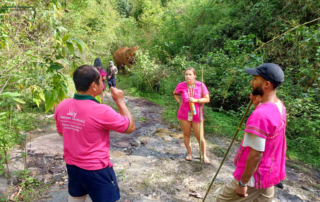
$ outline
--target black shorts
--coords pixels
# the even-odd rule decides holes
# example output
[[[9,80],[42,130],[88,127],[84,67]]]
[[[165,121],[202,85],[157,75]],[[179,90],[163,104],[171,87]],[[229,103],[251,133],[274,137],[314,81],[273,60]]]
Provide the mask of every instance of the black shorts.
[[[93,202],[112,202],[116,201],[120,199],[120,193],[115,174],[113,168],[108,168],[108,167],[98,170],[85,170],[73,165],[67,165],[67,169],[69,180],[68,186],[69,194],[74,197],[80,197],[89,194],[89,195]]]

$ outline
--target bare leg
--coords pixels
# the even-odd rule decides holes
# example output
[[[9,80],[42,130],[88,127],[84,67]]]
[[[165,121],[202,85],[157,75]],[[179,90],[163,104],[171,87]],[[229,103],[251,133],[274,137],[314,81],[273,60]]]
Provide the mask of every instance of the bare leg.
[[[201,144],[201,151],[203,155],[204,162],[206,163],[210,163],[209,159],[206,154],[206,142],[204,138],[204,133],[202,133]],[[196,138],[198,142],[199,144],[200,142],[200,133],[199,129],[200,127],[200,123],[194,122],[192,122],[192,127],[195,134]],[[202,125],[201,131],[203,132],[204,131],[203,124]]]
[[[81,197],[73,197],[70,195],[69,194],[68,201],[69,202],[85,202],[87,195],[85,195]]]
[[[190,138],[191,132],[191,122],[189,121],[183,120],[179,120],[183,131],[184,137],[184,141],[186,148],[188,152],[188,154],[186,158],[186,160],[192,160],[191,142]]]

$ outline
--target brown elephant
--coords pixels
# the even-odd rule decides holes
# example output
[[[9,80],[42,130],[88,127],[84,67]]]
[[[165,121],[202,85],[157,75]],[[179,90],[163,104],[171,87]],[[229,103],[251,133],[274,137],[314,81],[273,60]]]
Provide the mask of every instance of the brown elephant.
[[[126,74],[126,72],[124,66],[127,66],[129,69],[130,67],[130,65],[134,65],[136,61],[135,56],[136,51],[138,51],[139,50],[135,47],[130,48],[124,47],[122,47],[114,52],[113,56],[114,62],[115,60],[116,65],[119,69],[119,71],[121,67],[122,69],[122,73],[125,74]]]

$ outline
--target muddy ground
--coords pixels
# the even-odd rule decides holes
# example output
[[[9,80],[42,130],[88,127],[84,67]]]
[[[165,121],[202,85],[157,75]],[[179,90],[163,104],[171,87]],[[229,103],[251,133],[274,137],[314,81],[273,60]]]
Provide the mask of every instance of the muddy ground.
[[[136,128],[135,132],[131,134],[121,134],[110,131],[111,146],[110,153],[118,181],[121,193],[121,201],[139,202],[146,201],[203,201],[189,194],[194,192],[200,195],[204,195],[222,159],[223,153],[231,142],[230,138],[206,134],[208,156],[211,161],[211,165],[200,164],[198,145],[194,137],[192,141],[193,161],[185,161],[186,151],[182,137],[182,132],[179,126],[173,126],[166,123],[161,117],[162,109],[158,105],[142,99],[126,96],[125,101],[135,120]],[[67,189],[68,178],[66,172],[66,168],[62,156],[62,138],[55,131],[55,124],[42,125],[39,130],[30,132],[31,141],[27,145],[27,166],[34,178],[50,185],[50,190],[40,195],[36,201],[62,202],[67,201],[68,194]],[[313,201],[320,201],[319,183],[320,179],[320,172],[302,164],[297,164],[290,161],[287,164],[287,176],[282,189],[276,187],[274,201],[288,202]],[[221,187],[232,178],[232,174],[235,168],[232,162],[239,145],[237,141],[230,151],[229,156],[221,170],[207,198],[209,202],[215,201],[215,196]],[[6,191],[13,196],[17,189],[18,181],[14,178],[7,180],[3,176],[0,180],[0,194]],[[17,148],[11,152],[10,167],[11,172],[23,169],[24,164],[20,157],[22,152]],[[109,99],[105,98],[103,102],[113,105],[108,94]],[[86,202],[92,201],[88,196]],[[43,119],[54,119],[48,116]]]

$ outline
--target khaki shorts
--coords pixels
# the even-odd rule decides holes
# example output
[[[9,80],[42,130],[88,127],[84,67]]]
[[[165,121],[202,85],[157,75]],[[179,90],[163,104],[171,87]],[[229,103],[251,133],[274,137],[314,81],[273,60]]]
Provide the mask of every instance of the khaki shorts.
[[[252,202],[250,201],[257,202],[272,202],[272,201],[274,194],[274,186],[270,187],[266,189],[256,189],[253,187],[248,187],[247,194],[249,195],[246,197],[240,197],[236,194],[235,190],[237,187],[239,183],[237,180],[233,179],[233,180],[226,184],[219,193],[217,197],[217,202]]]

